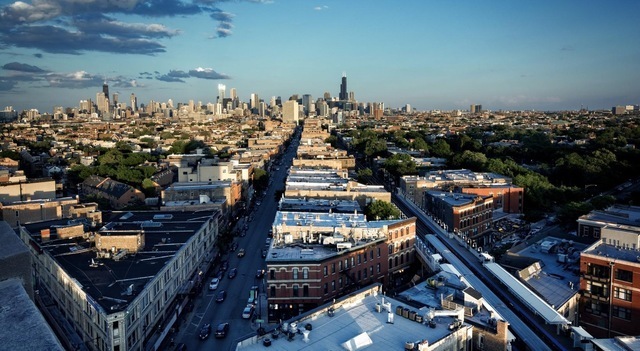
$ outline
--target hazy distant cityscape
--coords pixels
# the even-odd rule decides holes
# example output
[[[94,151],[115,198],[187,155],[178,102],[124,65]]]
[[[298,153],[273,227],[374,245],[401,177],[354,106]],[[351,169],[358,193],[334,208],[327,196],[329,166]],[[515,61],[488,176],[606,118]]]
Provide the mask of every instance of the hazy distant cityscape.
[[[634,34],[640,33],[640,2],[568,2],[504,3],[408,1],[328,1],[256,0],[216,1],[166,0],[99,1],[25,0],[0,5],[0,202],[0,349],[92,351],[233,350],[578,351],[640,350],[640,123],[640,72]]]

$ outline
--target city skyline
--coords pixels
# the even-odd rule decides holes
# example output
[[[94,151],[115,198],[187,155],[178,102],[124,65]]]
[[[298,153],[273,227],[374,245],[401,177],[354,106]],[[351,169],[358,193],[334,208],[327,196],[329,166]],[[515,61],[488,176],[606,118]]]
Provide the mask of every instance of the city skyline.
[[[311,95],[315,100],[326,92],[337,98],[340,94],[340,77],[345,71],[349,80],[348,90],[360,102],[384,102],[386,107],[399,108],[409,103],[414,109],[468,110],[471,104],[480,104],[487,110],[512,109],[558,110],[586,108],[607,109],[615,105],[640,104],[640,48],[633,44],[640,25],[632,16],[640,10],[640,3],[628,1],[605,2],[587,1],[578,3],[544,1],[528,4],[504,2],[480,3],[464,1],[455,4],[416,0],[390,4],[386,1],[341,1],[197,0],[192,2],[171,0],[133,0],[123,3],[62,0],[42,0],[21,2],[3,1],[0,5],[0,56],[0,104],[19,110],[35,108],[42,112],[52,112],[53,106],[76,107],[80,100],[95,99],[104,82],[126,102],[133,92],[139,104],[160,101],[216,103],[219,83],[236,90],[240,99],[248,102],[252,93],[268,102],[271,96]]]

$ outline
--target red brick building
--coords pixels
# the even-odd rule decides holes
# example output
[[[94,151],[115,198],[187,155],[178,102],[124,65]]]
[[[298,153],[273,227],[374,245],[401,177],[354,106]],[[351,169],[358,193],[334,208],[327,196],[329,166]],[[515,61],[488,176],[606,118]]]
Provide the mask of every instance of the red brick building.
[[[277,212],[274,224],[274,239],[269,249],[267,258],[266,289],[268,296],[268,320],[275,322],[286,319],[317,307],[373,283],[380,283],[387,287],[393,287],[397,281],[395,276],[410,266],[414,259],[414,245],[416,229],[415,218],[399,220],[367,222],[362,214],[312,213]]]
[[[579,322],[581,326],[596,338],[610,338],[618,336],[631,336],[640,335],[640,324],[636,322],[640,316],[640,265],[638,249],[638,241],[640,237],[640,229],[627,227],[603,227],[601,233],[603,238],[582,252],[580,260],[580,287]]]
[[[425,211],[431,215],[446,230],[461,236],[473,247],[481,247],[489,243],[490,239],[486,234],[490,232],[493,215],[493,197],[490,195],[482,195],[455,193],[436,191],[429,191],[425,193],[424,203]]]

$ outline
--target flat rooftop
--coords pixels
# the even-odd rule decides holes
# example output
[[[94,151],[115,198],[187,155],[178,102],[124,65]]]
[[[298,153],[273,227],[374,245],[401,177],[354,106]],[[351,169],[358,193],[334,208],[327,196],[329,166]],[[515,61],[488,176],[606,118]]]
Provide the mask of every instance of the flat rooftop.
[[[539,295],[551,305],[557,307],[561,306],[565,303],[577,293],[579,289],[579,265],[578,261],[580,252],[587,248],[587,245],[569,241],[553,237],[545,237],[545,238],[515,253],[524,257],[532,258],[539,261],[542,269],[538,274],[534,274],[529,276],[526,281],[535,291]],[[559,252],[553,253],[547,253],[540,249],[541,245],[543,241],[552,242],[556,242],[558,246],[562,246],[564,241],[564,246],[572,245],[576,262],[559,262],[558,259]]]
[[[271,339],[272,343],[269,349],[276,351],[305,350],[347,350],[342,344],[351,341],[352,348],[359,343],[353,339],[365,332],[373,344],[362,348],[368,350],[404,350],[405,342],[417,342],[425,340],[431,345],[450,335],[449,324],[455,321],[453,317],[436,317],[436,327],[432,328],[396,314],[395,309],[399,306],[406,307],[423,316],[427,314],[427,309],[415,309],[398,301],[379,294],[358,294],[339,305],[334,311],[333,316],[329,316],[327,305],[311,312],[308,317],[296,320],[299,329],[303,330],[307,322],[313,327],[308,336],[308,342],[303,341],[303,335],[295,335],[292,340],[288,340],[282,335],[275,340],[270,334],[257,338],[255,343],[239,343],[237,350],[264,350],[263,341],[266,337]],[[376,310],[376,304],[382,304],[384,298],[384,304],[390,303],[390,309],[393,316],[393,323],[388,323],[388,313],[383,307],[379,314]]]
[[[640,257],[640,252],[636,250],[619,247],[603,243],[600,241],[593,245],[582,253],[604,257],[602,258],[611,258],[625,261],[633,263],[638,263],[638,257]]]
[[[584,220],[625,225],[634,227],[638,227],[640,224],[640,207],[636,206],[628,206],[614,205],[604,210],[598,211],[592,211],[588,214],[581,216],[578,221]]]
[[[64,349],[55,335],[53,331],[24,289],[19,279],[11,279],[0,282],[0,340],[2,340],[2,349],[11,350],[37,350],[64,351]]]
[[[180,183],[174,183],[165,189],[165,191],[185,191],[207,189],[214,189],[228,187],[231,185],[231,181],[213,181],[209,182],[192,182],[188,183],[184,182]]]
[[[87,294],[107,312],[122,310],[142,291],[148,282],[170,261],[181,248],[217,211],[208,210],[193,212],[172,211],[160,212],[113,212],[105,225],[97,232],[103,235],[121,235],[145,233],[144,247],[140,251],[128,254],[119,260],[98,258],[94,242],[81,238],[57,239],[53,227],[67,225],[69,220],[46,221],[28,224],[24,227],[36,241],[40,243],[42,249],[53,257],[69,276],[77,282]],[[40,232],[44,229],[51,229],[51,240],[42,242]],[[133,284],[133,292],[129,295],[127,290]]]
[[[427,193],[432,196],[440,199],[449,204],[453,206],[459,206],[471,203],[479,196],[474,194],[459,193],[455,193],[439,191],[428,191]]]
[[[351,200],[343,200],[335,199],[337,200],[310,198],[285,198],[283,195],[279,203],[279,211],[310,212],[322,212],[347,213],[362,212],[361,207],[357,201]]]

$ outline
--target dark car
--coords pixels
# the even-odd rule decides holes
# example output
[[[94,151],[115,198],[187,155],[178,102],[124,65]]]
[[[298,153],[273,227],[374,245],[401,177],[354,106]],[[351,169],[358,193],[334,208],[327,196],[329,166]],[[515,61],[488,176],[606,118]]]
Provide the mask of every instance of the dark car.
[[[224,271],[223,272],[228,270],[229,266],[229,262],[227,261],[223,261],[220,269],[222,270],[220,271]]]
[[[217,302],[223,302],[226,298],[227,294],[225,290],[221,290],[223,291],[218,292],[216,299]]]
[[[184,343],[181,343],[177,344],[177,345],[175,350],[178,351],[186,351],[187,349],[186,345]]]
[[[208,324],[204,324],[200,331],[199,336],[200,339],[203,340],[207,339],[209,336],[211,332],[211,325],[207,323]]]
[[[265,249],[264,248],[261,252],[261,256],[262,258],[266,258],[267,254],[267,250]]]
[[[225,338],[229,330],[229,323],[220,323],[217,327],[216,331],[215,332],[215,337],[218,338]]]
[[[237,275],[237,268],[233,268],[229,271],[228,276],[229,277],[227,278],[232,279]]]
[[[261,279],[261,278],[265,276],[264,275],[265,271],[263,270],[257,270],[256,274],[256,278]]]

